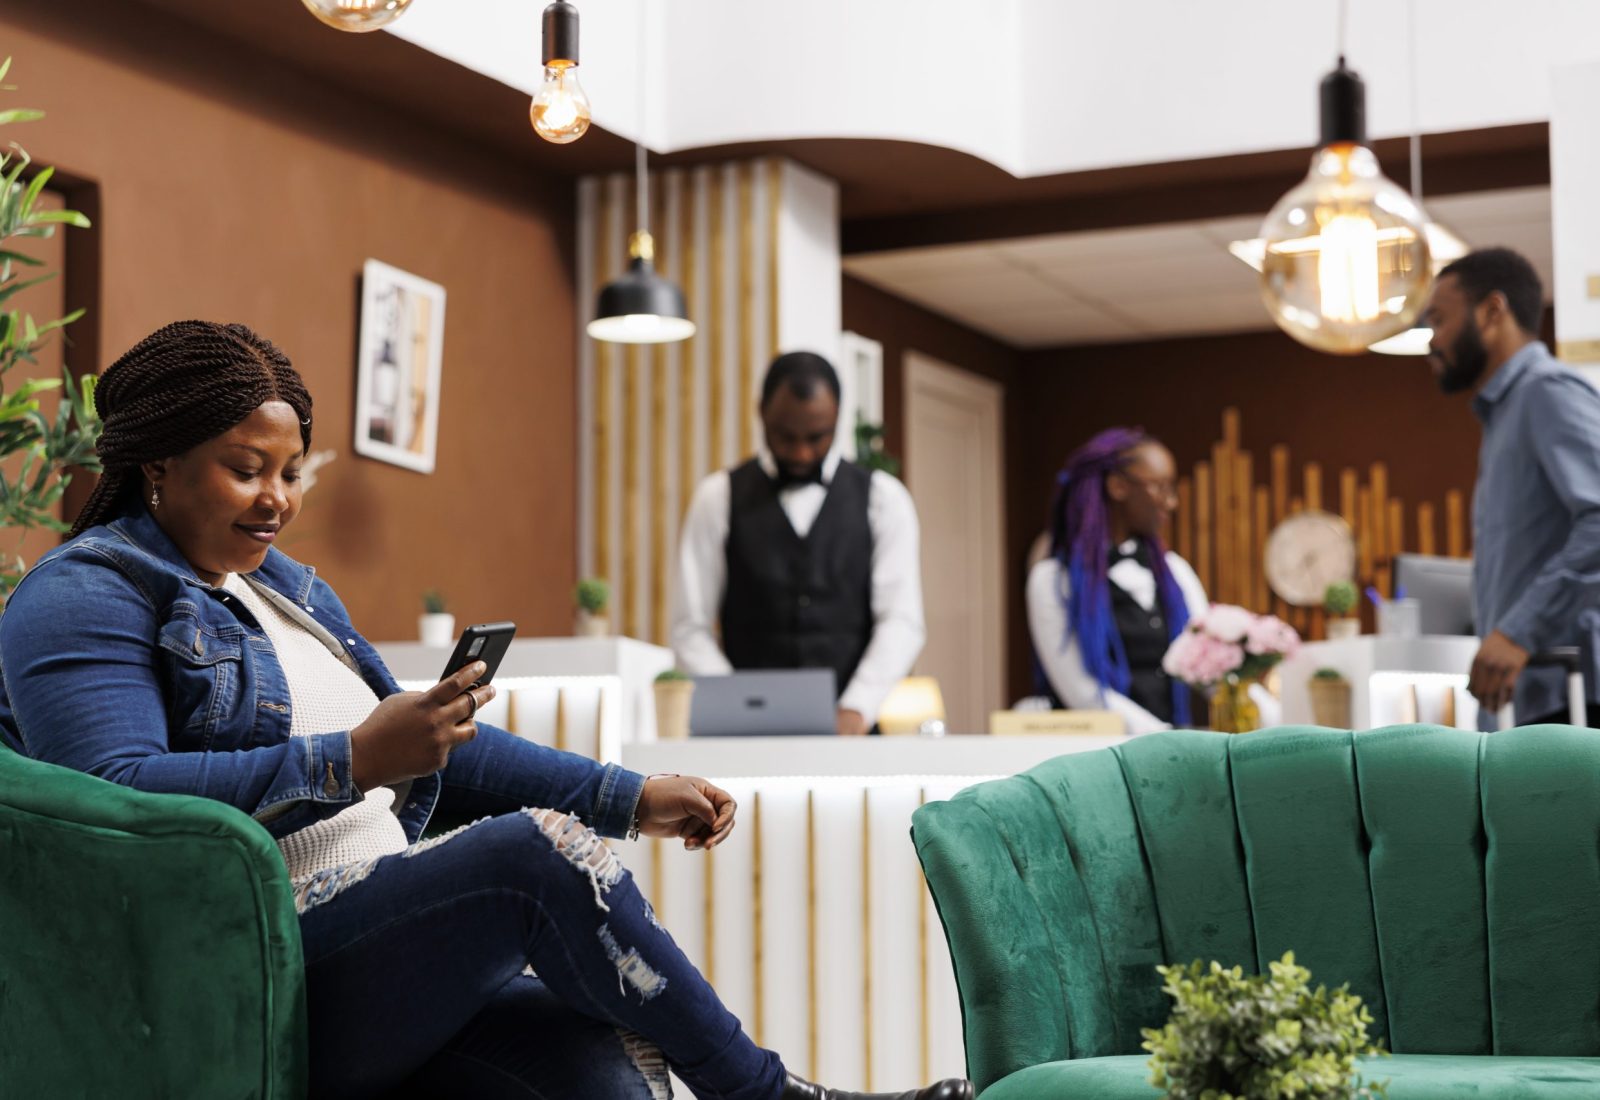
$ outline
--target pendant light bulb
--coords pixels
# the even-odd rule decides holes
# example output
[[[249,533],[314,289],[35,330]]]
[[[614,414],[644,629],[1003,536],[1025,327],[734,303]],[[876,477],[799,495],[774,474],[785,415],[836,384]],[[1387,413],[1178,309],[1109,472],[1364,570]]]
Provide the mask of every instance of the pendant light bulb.
[[[563,0],[558,0],[545,8],[542,18],[542,61],[545,79],[531,100],[530,118],[536,133],[545,140],[558,144],[567,144],[583,136],[592,122],[590,104],[578,81],[576,73],[579,62],[579,25],[577,8]]]
[[[1376,157],[1366,145],[1363,84],[1341,59],[1338,68],[1322,80],[1322,140],[1306,178],[1282,198],[1269,213],[1258,236],[1264,240],[1260,285],[1264,302],[1276,323],[1301,343],[1334,354],[1359,354],[1372,344],[1408,330],[1421,311],[1432,279],[1425,214],[1411,196],[1381,174]]]
[[[375,31],[393,22],[409,7],[411,0],[303,0],[304,6],[321,22],[342,31],[360,33]]]
[[[591,123],[590,103],[578,82],[573,66],[563,64],[545,68],[545,80],[531,101],[530,118],[536,133],[542,138],[553,143],[562,144],[573,142],[584,135]]]

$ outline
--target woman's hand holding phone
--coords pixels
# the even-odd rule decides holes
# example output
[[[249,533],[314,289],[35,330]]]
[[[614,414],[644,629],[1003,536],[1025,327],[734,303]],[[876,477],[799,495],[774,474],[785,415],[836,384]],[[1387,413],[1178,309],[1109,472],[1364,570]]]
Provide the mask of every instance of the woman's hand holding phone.
[[[496,696],[493,684],[472,687],[488,671],[483,661],[473,661],[424,692],[400,692],[383,699],[367,719],[351,731],[352,780],[363,791],[382,785],[431,774],[445,767],[450,751],[477,736],[474,718],[478,709]]]

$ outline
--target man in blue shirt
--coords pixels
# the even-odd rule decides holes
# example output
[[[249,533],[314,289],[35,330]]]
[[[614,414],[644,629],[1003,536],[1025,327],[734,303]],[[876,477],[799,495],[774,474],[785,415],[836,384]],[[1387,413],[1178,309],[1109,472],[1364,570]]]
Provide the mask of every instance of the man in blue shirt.
[[[1514,699],[1519,722],[1568,721],[1563,671],[1526,667],[1530,655],[1561,646],[1581,646],[1590,716],[1597,713],[1596,641],[1600,631],[1600,435],[1600,392],[1558,362],[1536,337],[1544,304],[1540,278],[1526,259],[1508,249],[1477,250],[1441,271],[1421,323],[1433,328],[1429,361],[1441,389],[1448,394],[1470,392],[1483,432],[1473,510],[1475,614],[1481,644],[1471,670],[1469,689],[1487,716]]]

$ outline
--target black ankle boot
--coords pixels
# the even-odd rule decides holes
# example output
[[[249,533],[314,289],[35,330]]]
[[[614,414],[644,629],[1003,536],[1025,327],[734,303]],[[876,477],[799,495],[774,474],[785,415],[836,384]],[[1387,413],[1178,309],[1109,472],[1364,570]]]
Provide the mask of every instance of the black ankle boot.
[[[806,1081],[792,1074],[787,1074],[781,1100],[973,1100],[974,1090],[970,1082],[964,1079],[947,1079],[921,1089],[901,1092],[863,1093],[829,1089]]]

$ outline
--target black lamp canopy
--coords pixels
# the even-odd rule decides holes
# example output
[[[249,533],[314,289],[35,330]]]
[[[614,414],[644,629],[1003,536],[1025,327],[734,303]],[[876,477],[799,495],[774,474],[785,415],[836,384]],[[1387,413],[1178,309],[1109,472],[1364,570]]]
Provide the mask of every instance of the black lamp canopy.
[[[554,65],[577,66],[579,62],[579,17],[577,8],[565,0],[556,0],[544,9],[542,17],[542,63],[547,67]]]

